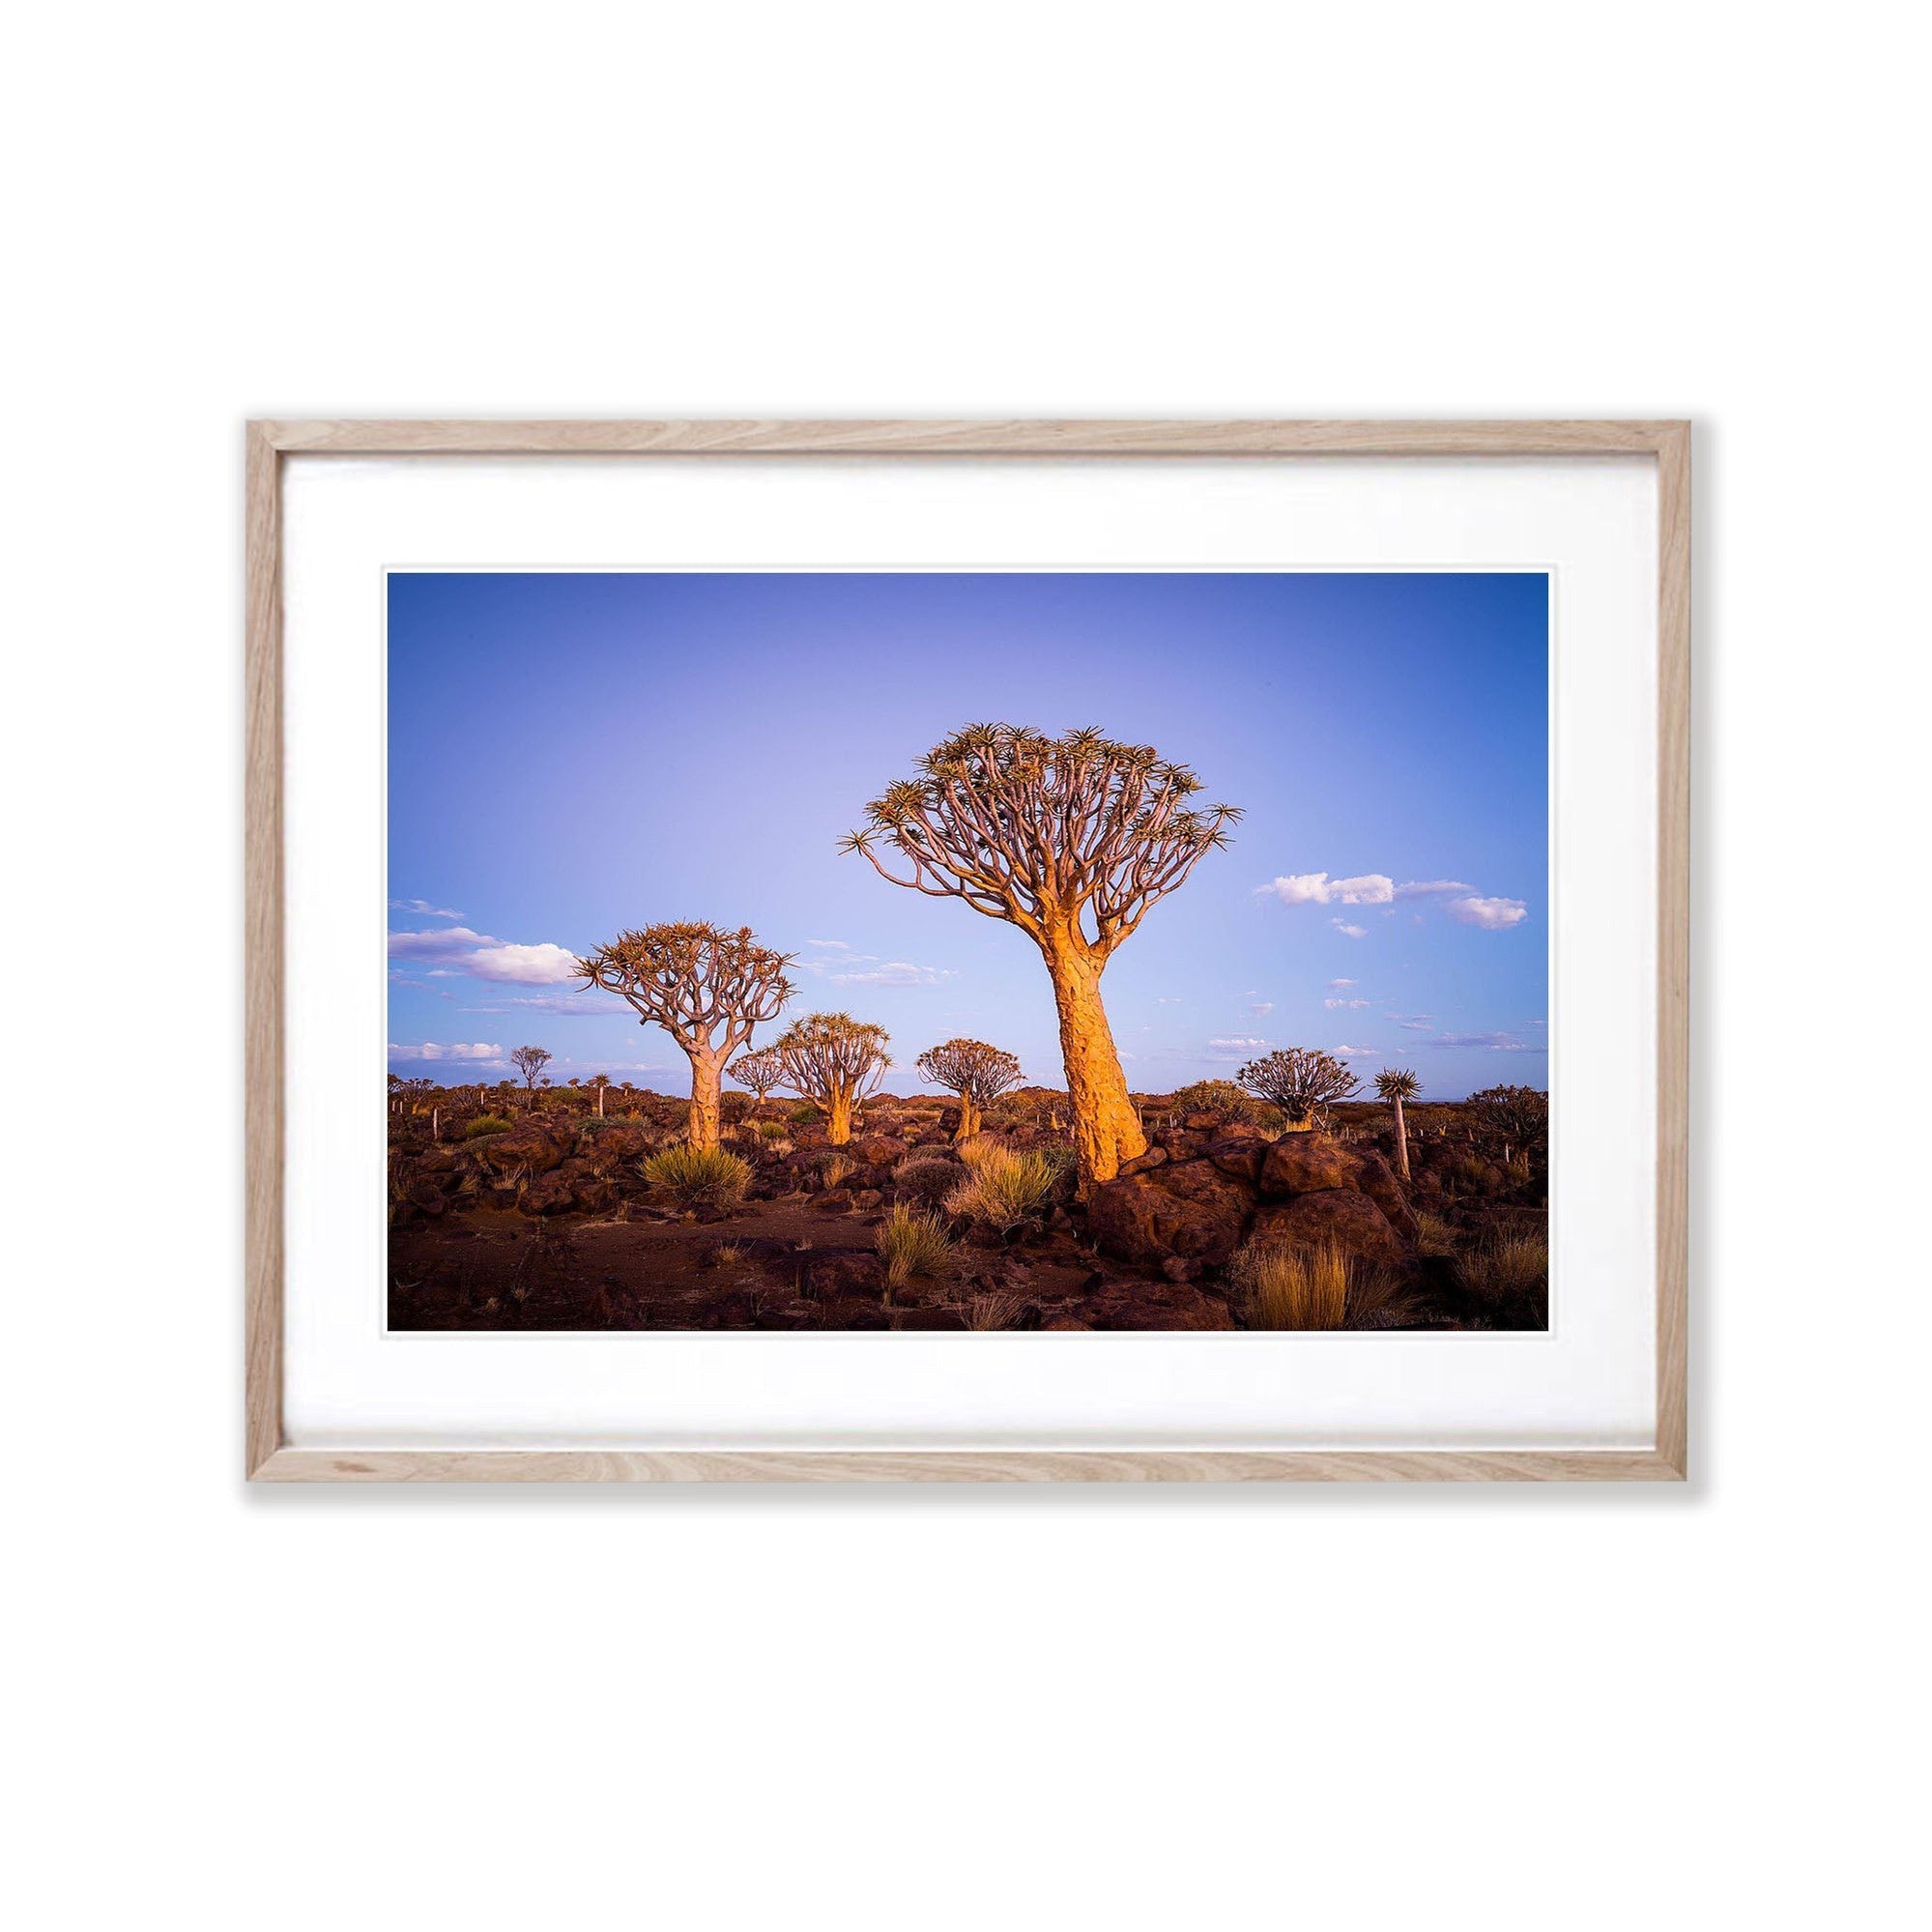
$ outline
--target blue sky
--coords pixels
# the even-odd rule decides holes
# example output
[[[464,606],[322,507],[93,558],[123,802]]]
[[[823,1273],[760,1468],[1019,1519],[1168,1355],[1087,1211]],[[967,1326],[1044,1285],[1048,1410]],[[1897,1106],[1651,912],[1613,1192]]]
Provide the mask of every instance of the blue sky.
[[[984,1038],[1018,1053],[1029,1081],[1061,1085],[1053,1007],[1040,956],[1014,927],[889,884],[836,845],[873,796],[961,724],[991,719],[1058,733],[1089,724],[1196,768],[1209,801],[1246,808],[1228,851],[1209,854],[1115,954],[1102,986],[1131,1087],[1161,1093],[1283,1045],[1344,1055],[1367,1085],[1384,1064],[1413,1067],[1427,1097],[1454,1098],[1497,1081],[1546,1084],[1547,586],[1541,574],[396,574],[389,579],[390,1067],[452,1082],[502,1077],[512,1047],[548,1047],[557,1081],[600,1072],[672,1093],[685,1090],[683,1056],[613,996],[570,986],[570,959],[626,928],[676,918],[751,925],[764,942],[797,955],[795,1014],[840,1008],[886,1026],[898,1065],[887,1085],[913,1091],[917,1053],[955,1034]]]

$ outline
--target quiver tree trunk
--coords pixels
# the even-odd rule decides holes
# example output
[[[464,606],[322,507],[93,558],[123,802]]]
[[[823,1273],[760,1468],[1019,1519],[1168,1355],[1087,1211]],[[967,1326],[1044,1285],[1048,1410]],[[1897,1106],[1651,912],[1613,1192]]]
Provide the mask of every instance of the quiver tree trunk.
[[[721,1103],[720,1082],[723,1055],[700,1053],[691,1054],[692,1087],[687,1122],[687,1141],[693,1148],[709,1149],[719,1146],[721,1127]]]
[[[852,1100],[850,1094],[835,1093],[827,1109],[827,1142],[834,1146],[846,1144],[851,1139],[852,1119]]]
[[[956,1144],[979,1133],[983,1125],[980,1110],[967,1095],[963,1092],[957,1096],[960,1118],[952,1139]]]
[[[1073,1130],[1082,1186],[1116,1179],[1121,1163],[1146,1151],[1147,1141],[1131,1099],[1100,995],[1100,966],[1080,950],[1055,947],[1045,952],[1054,993],[1073,1119]]]
[[[1410,1180],[1411,1176],[1406,1127],[1402,1101],[1399,1095],[1394,1101],[1395,1133],[1398,1171],[1404,1181]]]

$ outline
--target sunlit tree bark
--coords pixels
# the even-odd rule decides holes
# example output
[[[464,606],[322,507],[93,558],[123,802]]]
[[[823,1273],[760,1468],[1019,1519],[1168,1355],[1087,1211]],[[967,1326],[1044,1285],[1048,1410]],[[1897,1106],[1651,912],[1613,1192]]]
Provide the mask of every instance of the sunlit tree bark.
[[[1039,947],[1053,983],[1082,1184],[1114,1178],[1122,1161],[1145,1151],[1146,1140],[1128,1091],[1100,995],[1100,978],[1109,961],[1154,903],[1183,882],[1205,852],[1226,845],[1237,808],[1190,806],[1201,784],[1188,768],[1162,760],[1151,747],[1126,745],[1085,729],[1055,739],[1029,729],[986,723],[966,727],[922,759],[919,777],[893,784],[867,809],[868,824],[848,836],[843,849],[862,853],[889,881],[932,896],[957,898],[976,911],[1016,925]],[[881,858],[881,849],[897,856],[901,870]]]

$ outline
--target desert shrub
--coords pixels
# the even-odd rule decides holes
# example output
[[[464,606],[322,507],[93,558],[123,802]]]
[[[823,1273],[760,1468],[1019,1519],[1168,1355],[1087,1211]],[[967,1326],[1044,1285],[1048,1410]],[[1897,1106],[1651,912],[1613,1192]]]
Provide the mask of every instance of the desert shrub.
[[[963,1325],[970,1331],[996,1331],[1012,1327],[1026,1306],[1020,1296],[1006,1291],[991,1291],[973,1295],[960,1310]]]
[[[1260,1102],[1228,1081],[1208,1080],[1191,1083],[1172,1094],[1166,1103],[1166,1112],[1176,1121],[1192,1113],[1214,1113],[1226,1120],[1240,1120],[1260,1124],[1281,1122],[1279,1110]]]
[[[1350,1256],[1330,1243],[1310,1250],[1266,1243],[1250,1243],[1235,1253],[1227,1276],[1251,1329],[1302,1331],[1341,1329],[1347,1316],[1351,1272]]]
[[[893,1170],[893,1182],[898,1189],[929,1206],[940,1205],[963,1176],[960,1164],[947,1158],[928,1155],[910,1157],[899,1163]]]
[[[848,1178],[857,1170],[857,1164],[849,1156],[842,1152],[834,1151],[824,1155],[820,1165],[821,1177],[826,1189],[836,1189]]]
[[[943,1222],[934,1214],[917,1212],[903,1204],[895,1205],[876,1232],[875,1246],[884,1264],[887,1288],[900,1286],[914,1276],[936,1277],[946,1272],[950,1265],[950,1245]]]
[[[775,1120],[761,1119],[754,1123],[756,1133],[765,1141],[774,1141],[789,1138],[787,1123]]]
[[[1416,1248],[1422,1256],[1447,1256],[1455,1251],[1455,1230],[1446,1219],[1427,1210],[1416,1210]]]
[[[1041,1212],[1048,1204],[1065,1165],[1051,1157],[1056,1150],[1014,1151],[995,1141],[966,1159],[967,1174],[945,1198],[944,1205],[949,1213],[970,1215],[1003,1230]]]
[[[767,1156],[775,1160],[780,1160],[793,1152],[793,1144],[788,1137],[764,1142],[764,1151]]]
[[[647,1157],[638,1167],[645,1180],[685,1209],[735,1207],[742,1199],[753,1173],[749,1164],[720,1148],[700,1148],[678,1144]]]
[[[1472,1300],[1500,1325],[1508,1328],[1544,1329],[1548,1321],[1548,1259],[1546,1235],[1540,1233],[1514,1233],[1492,1238],[1457,1260],[1456,1279]]]
[[[513,1123],[508,1115],[495,1113],[483,1113],[467,1122],[462,1129],[462,1137],[467,1139],[507,1131]]]
[[[809,1101],[793,1105],[789,1110],[788,1117],[793,1124],[809,1124],[821,1118],[820,1109]]]

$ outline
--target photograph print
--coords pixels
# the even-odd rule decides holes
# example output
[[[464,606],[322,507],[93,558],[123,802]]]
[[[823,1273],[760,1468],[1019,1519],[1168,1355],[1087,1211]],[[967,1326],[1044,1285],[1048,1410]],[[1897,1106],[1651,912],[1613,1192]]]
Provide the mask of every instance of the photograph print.
[[[394,572],[388,575],[388,1317],[390,1330],[1155,1331],[1533,1332],[1548,1328],[1549,581],[1543,572]]]

